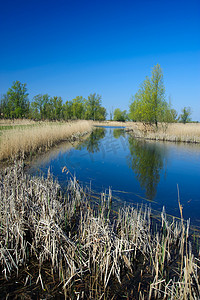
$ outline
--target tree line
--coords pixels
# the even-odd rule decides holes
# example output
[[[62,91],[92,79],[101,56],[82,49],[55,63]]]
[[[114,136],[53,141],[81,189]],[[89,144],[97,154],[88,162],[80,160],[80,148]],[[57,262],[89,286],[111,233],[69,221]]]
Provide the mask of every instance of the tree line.
[[[79,96],[69,101],[63,102],[62,98],[57,96],[51,97],[47,94],[39,94],[33,97],[31,103],[28,98],[27,85],[15,80],[11,88],[9,88],[6,94],[1,97],[0,102],[0,118],[28,118],[36,120],[71,120],[75,119],[98,120],[105,120],[107,115],[106,110],[102,105],[102,99],[100,95],[95,93],[89,95],[87,99]],[[110,120],[120,121],[124,122],[129,120],[158,125],[158,122],[164,122],[168,123],[175,122],[180,122],[185,123],[191,121],[191,107],[184,107],[180,116],[177,112],[166,99],[165,89],[163,79],[163,71],[158,63],[152,70],[151,77],[146,77],[136,94],[132,97],[128,112],[125,110],[123,111],[117,108],[110,115]]]
[[[71,100],[64,103],[61,97],[55,96],[51,97],[47,94],[39,94],[33,97],[31,103],[28,98],[28,93],[27,88],[25,82],[24,84],[19,81],[15,81],[12,86],[12,87],[8,89],[7,93],[1,97],[0,102],[0,117],[12,119],[13,118],[27,118],[37,120],[73,120],[77,119],[96,120],[106,120],[106,109],[102,105],[102,99],[100,95],[95,93],[89,95],[87,99],[83,98],[82,96],[78,96]]]

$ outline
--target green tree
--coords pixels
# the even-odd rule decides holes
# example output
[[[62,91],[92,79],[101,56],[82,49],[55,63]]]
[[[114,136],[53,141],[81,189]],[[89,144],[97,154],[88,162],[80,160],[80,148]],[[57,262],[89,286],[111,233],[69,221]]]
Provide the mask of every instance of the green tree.
[[[63,106],[63,114],[64,120],[68,120],[72,119],[73,116],[72,103],[73,105],[72,101],[66,101],[66,102]]]
[[[49,106],[49,118],[55,120],[61,120],[63,117],[63,109],[62,98],[60,97],[55,96],[51,98],[50,97]]]
[[[106,114],[107,116],[106,108],[105,108],[101,106],[98,108],[97,114],[96,117],[97,115],[96,119],[100,121],[102,121],[106,120]]]
[[[171,118],[171,122],[177,122],[178,120],[178,113],[175,109],[171,108],[173,109],[170,109]]]
[[[101,96],[95,93],[89,95],[88,98],[85,103],[85,117],[86,119],[95,120],[105,120],[106,116],[106,109],[101,106]]]
[[[145,123],[155,124],[157,126],[158,122],[163,122],[166,116],[166,111],[169,110],[169,106],[165,99],[165,90],[163,80],[163,74],[161,68],[158,63],[153,69],[151,78],[147,77],[142,84],[140,88],[133,98],[133,102],[130,105],[130,112],[129,117],[134,121],[141,121]]]
[[[117,107],[114,111],[114,121],[118,121],[125,122],[128,118],[128,116],[126,110],[122,111],[118,108]]]
[[[44,120],[49,119],[51,118],[52,110],[52,106],[50,103],[50,96],[47,94],[41,95],[43,94],[39,94],[33,97],[33,101],[31,103],[31,114],[32,118],[36,119],[37,120]]]
[[[7,94],[2,97],[1,102],[1,107],[2,115],[6,118],[25,118],[29,116],[29,104],[28,95],[27,91],[26,84],[24,84],[19,81],[14,81],[12,87],[8,89]]]
[[[1,97],[0,104],[0,114],[1,118],[10,118],[10,114],[11,110],[9,106],[10,103],[9,103],[7,94],[5,94]]]
[[[85,111],[85,100],[82,96],[78,96],[72,100],[72,113],[73,119],[84,119]]]
[[[190,115],[191,117],[192,112],[190,107],[184,107],[182,110],[182,114],[180,116],[180,122],[184,123],[184,124],[191,121]]]

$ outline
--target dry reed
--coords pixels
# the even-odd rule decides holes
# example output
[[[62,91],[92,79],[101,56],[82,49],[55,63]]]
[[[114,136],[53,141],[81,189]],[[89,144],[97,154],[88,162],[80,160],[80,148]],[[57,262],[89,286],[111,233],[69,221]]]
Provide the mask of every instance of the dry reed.
[[[89,200],[92,196],[90,188],[83,190],[75,178],[71,177],[68,170],[65,166],[62,171],[69,175],[67,192],[64,198],[61,193],[60,186],[48,173],[47,179],[40,177],[31,177],[24,172],[23,162],[19,162],[0,173],[0,265],[1,273],[4,278],[0,277],[2,284],[0,290],[2,297],[7,298],[17,295],[33,297],[39,296],[43,298],[61,295],[67,299],[121,299],[125,297],[129,299],[199,299],[200,293],[199,271],[200,261],[193,253],[190,239],[189,222],[167,220],[164,208],[161,214],[161,221],[155,224],[151,216],[151,210],[147,206],[134,208],[128,207],[122,207],[117,214],[111,210],[112,192],[104,193],[99,197],[99,201],[91,206]],[[6,290],[6,281],[10,282]],[[12,281],[14,286],[10,289]],[[157,230],[153,229],[156,224]]]
[[[141,123],[136,123],[128,126],[128,130],[133,131],[134,136],[138,138],[143,138],[151,140],[157,140],[166,141],[177,142],[196,143],[200,143],[200,124],[196,123],[191,123],[185,124],[179,123],[163,124],[159,124],[158,129],[154,126],[145,126]]]
[[[16,155],[19,156],[29,155],[39,151],[46,150],[53,146],[55,144],[61,141],[72,139],[72,140],[84,133],[90,132],[92,127],[92,123],[88,121],[76,121],[78,122],[62,123],[41,123],[40,125],[27,128],[18,128],[10,130],[3,131],[0,140],[0,160],[2,160],[10,158],[14,158]]]

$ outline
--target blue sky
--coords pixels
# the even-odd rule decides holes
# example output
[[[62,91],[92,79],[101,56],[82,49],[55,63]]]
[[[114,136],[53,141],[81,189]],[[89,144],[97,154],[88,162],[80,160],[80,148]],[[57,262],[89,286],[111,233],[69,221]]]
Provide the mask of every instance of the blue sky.
[[[113,1],[95,0],[91,1],[69,0],[48,1],[44,0],[8,1],[0,1],[0,94],[4,94],[16,79],[27,84],[30,101],[34,95],[41,93],[47,93],[51,96],[61,96],[64,102],[72,99],[79,95],[86,97],[91,93],[95,92],[102,95],[102,103],[107,109],[108,113],[117,107],[128,110],[131,96],[136,93],[141,83],[147,75],[151,75],[151,70],[155,64],[159,63],[163,70],[167,97],[171,97],[172,105],[180,113],[183,106],[190,106],[193,112],[192,116],[193,120],[200,120],[200,0],[182,1],[171,0]]]

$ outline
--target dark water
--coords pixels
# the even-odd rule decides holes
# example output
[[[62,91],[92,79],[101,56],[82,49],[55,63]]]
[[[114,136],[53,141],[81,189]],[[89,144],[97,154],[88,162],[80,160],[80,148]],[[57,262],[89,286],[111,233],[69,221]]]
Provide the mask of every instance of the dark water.
[[[40,172],[45,175],[49,168],[55,177],[57,177],[63,189],[67,182],[67,177],[66,172],[61,172],[65,165],[72,174],[76,174],[77,179],[84,185],[91,185],[93,190],[100,192],[111,187],[116,201],[119,205],[123,205],[124,201],[131,204],[140,203],[145,203],[150,204],[152,208],[161,211],[164,204],[167,213],[180,217],[178,202],[178,188],[180,195],[180,201],[183,207],[183,215],[185,219],[190,218],[193,224],[200,226],[200,145],[193,145],[157,142],[152,142],[135,139],[125,132],[123,128],[117,128],[107,127],[105,128],[96,128],[90,136],[80,144],[77,144],[72,147],[68,144],[56,149],[35,161],[30,170],[32,174]]]

